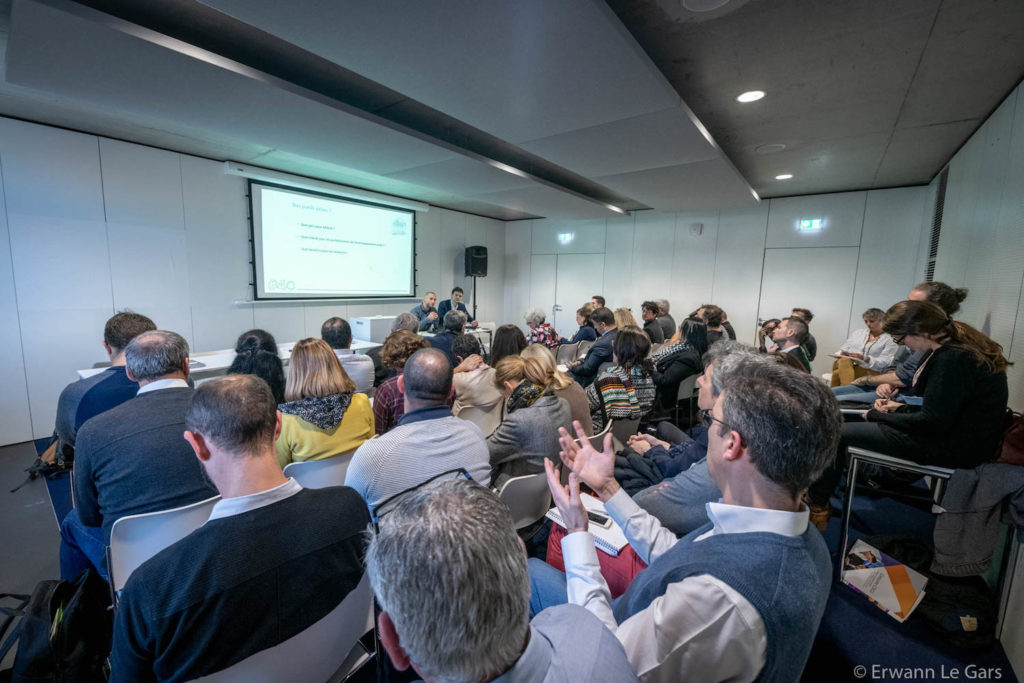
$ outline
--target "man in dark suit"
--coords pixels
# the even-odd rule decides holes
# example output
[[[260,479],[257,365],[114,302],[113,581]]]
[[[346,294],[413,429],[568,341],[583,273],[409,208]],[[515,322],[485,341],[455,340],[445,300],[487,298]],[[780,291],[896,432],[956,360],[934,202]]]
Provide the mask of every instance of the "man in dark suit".
[[[781,353],[788,354],[798,359],[801,365],[807,372],[811,372],[811,366],[803,346],[806,342],[808,334],[808,325],[802,318],[794,316],[782,320],[772,334],[772,339],[779,347]]]
[[[478,322],[469,312],[465,304],[461,303],[464,295],[463,288],[456,286],[451,290],[451,298],[440,303],[438,307],[438,315],[442,320],[449,311],[454,310],[460,311],[466,315],[469,327],[478,327]]]
[[[75,508],[62,521],[60,559],[62,579],[69,580],[90,566],[96,567],[105,578],[105,546],[109,543],[111,527],[122,516],[171,509],[213,497],[218,494],[182,436],[193,392],[187,381],[189,369],[187,340],[172,332],[156,330],[136,336],[125,349],[127,377],[140,385],[137,396],[85,422],[78,432],[74,468]]]
[[[607,306],[595,310],[591,316],[591,320],[599,337],[582,361],[577,361],[569,367],[569,372],[581,385],[585,387],[592,383],[596,377],[602,364],[613,360],[613,345],[617,332],[613,312]]]
[[[466,324],[466,317],[461,311],[451,310],[445,314],[443,321],[443,331],[437,334],[429,340],[432,347],[442,351],[447,357],[453,368],[459,364],[453,351],[453,344],[456,338],[464,332]]]

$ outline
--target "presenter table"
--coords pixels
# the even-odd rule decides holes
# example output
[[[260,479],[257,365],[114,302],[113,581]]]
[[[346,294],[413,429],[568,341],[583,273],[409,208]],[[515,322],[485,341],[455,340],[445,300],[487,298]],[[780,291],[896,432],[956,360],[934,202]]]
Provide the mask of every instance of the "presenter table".
[[[201,352],[190,354],[190,375],[197,380],[207,379],[225,374],[236,354],[233,348],[213,351]],[[358,340],[353,340],[351,346],[352,350],[358,353],[364,353],[370,349],[380,346],[380,344]],[[279,354],[284,365],[288,366],[292,348],[296,342],[278,344]],[[77,371],[78,377],[83,379],[103,371],[106,367],[82,369]]]

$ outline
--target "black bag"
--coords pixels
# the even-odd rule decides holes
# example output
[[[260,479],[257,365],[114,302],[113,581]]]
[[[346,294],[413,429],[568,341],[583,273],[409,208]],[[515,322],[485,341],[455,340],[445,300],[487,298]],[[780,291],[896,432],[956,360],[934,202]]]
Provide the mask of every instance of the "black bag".
[[[30,596],[6,594],[0,596],[22,600],[21,604],[13,609],[0,607],[0,613],[8,616],[0,627],[1,639],[15,618],[20,617],[20,621],[0,647],[0,661],[17,642],[13,668],[7,672],[0,672],[0,679],[6,680],[8,674],[12,683],[47,682],[60,683],[105,681],[107,677],[106,660],[110,652],[112,636],[112,612],[108,609],[110,601],[108,586],[93,569],[84,571],[72,582],[52,580],[39,582]]]

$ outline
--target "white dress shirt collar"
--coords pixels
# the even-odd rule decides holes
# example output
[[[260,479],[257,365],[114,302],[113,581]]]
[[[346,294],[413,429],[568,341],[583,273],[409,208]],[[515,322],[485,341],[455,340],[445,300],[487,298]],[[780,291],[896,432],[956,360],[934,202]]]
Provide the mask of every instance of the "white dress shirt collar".
[[[236,515],[253,510],[278,502],[298,493],[304,488],[295,480],[290,478],[284,483],[271,489],[248,495],[222,499],[215,504],[208,521]]]
[[[137,395],[154,391],[171,388],[186,388],[189,386],[186,380],[177,378],[172,378],[168,379],[162,379],[153,381],[143,386],[138,390]]]
[[[714,528],[702,537],[726,533],[743,533],[762,532],[773,533],[785,536],[799,536],[806,531],[809,518],[809,510],[805,505],[800,512],[790,512],[779,510],[756,508],[728,504],[709,502],[706,506],[708,517]]]

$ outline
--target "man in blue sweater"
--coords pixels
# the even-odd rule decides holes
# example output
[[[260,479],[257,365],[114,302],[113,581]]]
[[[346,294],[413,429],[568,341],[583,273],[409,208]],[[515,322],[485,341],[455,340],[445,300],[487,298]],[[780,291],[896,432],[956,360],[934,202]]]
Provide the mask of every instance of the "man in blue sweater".
[[[680,539],[635,504],[613,478],[614,454],[608,437],[601,453],[592,447],[576,424],[585,446],[580,448],[566,432],[561,435],[562,458],[571,471],[568,487],[563,487],[554,468],[547,463],[549,485],[568,532],[562,543],[566,576],[543,563],[531,561],[532,612],[562,601],[584,606],[616,633],[641,680],[670,681],[698,678],[703,681],[799,681],[827,601],[831,582],[830,556],[821,535],[809,522],[808,508],[800,501],[807,488],[834,458],[842,422],[834,398],[818,379],[780,364],[744,363],[730,374],[710,414],[708,469],[723,495],[720,503],[707,503],[709,523]],[[637,553],[650,565],[636,576],[625,593],[612,606],[578,491],[581,479],[596,492]]]
[[[143,333],[130,342],[125,349],[127,377],[139,384],[137,396],[87,421],[78,432],[74,470],[75,508],[62,521],[60,559],[62,579],[71,580],[89,566],[95,566],[106,579],[105,546],[109,543],[111,528],[116,520],[123,516],[170,509],[213,497],[218,493],[201,469],[183,438],[185,416],[194,392],[187,382],[189,372],[188,345],[185,339],[173,332],[157,330]]]
[[[273,395],[265,382],[252,375],[232,375],[202,384],[195,392],[185,420],[184,438],[222,495],[203,526],[147,561],[129,577],[116,613],[111,682],[191,680],[212,674],[301,633],[333,611],[360,582],[363,574],[364,535],[370,517],[360,496],[348,487],[307,489],[282,474],[274,445],[281,425]],[[338,667],[347,655],[342,642],[317,656],[336,657]]]

